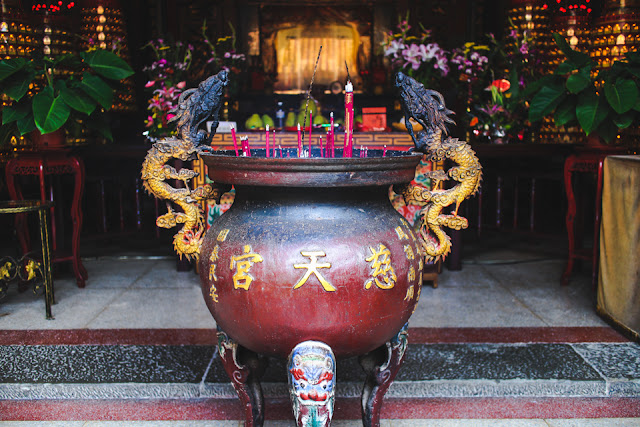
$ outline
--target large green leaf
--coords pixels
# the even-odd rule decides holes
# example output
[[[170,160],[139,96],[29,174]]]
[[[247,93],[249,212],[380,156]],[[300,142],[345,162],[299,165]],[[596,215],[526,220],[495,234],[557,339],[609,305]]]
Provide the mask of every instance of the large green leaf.
[[[600,136],[607,142],[611,142],[615,138],[619,131],[618,127],[615,124],[611,119],[608,118],[602,122],[598,127],[596,133]]]
[[[559,75],[564,75],[570,73],[578,68],[575,64],[569,61],[565,61],[561,63],[560,63],[554,72],[554,74]]]
[[[60,90],[60,95],[65,103],[70,107],[85,114],[90,115],[95,109],[97,105],[93,98],[92,98],[84,92],[80,90],[75,89],[64,86]]]
[[[35,95],[33,99],[33,117],[37,128],[43,134],[51,133],[60,128],[66,123],[70,113],[70,109],[60,96],[55,97],[52,88],[48,87],[41,92]]]
[[[562,126],[576,119],[576,96],[570,96],[560,103],[556,109],[554,116],[554,121],[557,126]]]
[[[21,99],[27,92],[35,76],[35,72],[32,70],[26,70],[25,72],[21,72],[14,75],[6,79],[3,83],[3,89],[4,93],[12,99],[17,101]]]
[[[17,126],[19,131],[21,135],[24,135],[36,129],[36,125],[35,125],[33,116],[32,114],[28,114],[28,115],[21,119],[17,120]]]
[[[585,53],[576,51],[571,48],[564,37],[558,33],[554,33],[553,36],[557,45],[569,60],[571,62],[575,64],[577,68],[581,68],[591,62],[589,55]]]
[[[28,62],[23,58],[20,57],[12,59],[4,60],[0,61],[0,81],[1,81],[17,72],[21,70],[26,66]]]
[[[533,122],[537,121],[541,119],[552,112],[566,96],[565,91],[563,86],[559,84],[553,84],[551,85],[542,87],[538,93],[533,98],[530,103],[529,114],[529,120]]]
[[[640,78],[640,66],[636,66],[630,65],[626,68],[633,76]]]
[[[79,86],[82,90],[97,102],[105,109],[110,109],[113,98],[113,90],[99,77],[86,72],[83,75],[82,81]]]
[[[30,104],[27,102],[21,102],[16,104],[4,107],[2,110],[2,124],[4,125],[11,122],[19,120],[27,116],[30,112]]]
[[[611,106],[618,114],[622,114],[632,109],[637,102],[639,93],[636,83],[630,79],[618,78],[614,84],[610,83],[605,83],[604,88],[604,92],[607,100]]]
[[[128,77],[134,74],[134,72],[128,64],[114,53],[103,50],[96,50],[88,52],[84,52],[80,54],[86,63],[97,73],[106,78],[116,80],[120,80]]]
[[[90,116],[86,122],[87,127],[96,131],[102,136],[110,141],[113,141],[113,137],[112,133],[111,128],[108,124],[105,119],[104,114],[99,115]]]
[[[640,64],[640,53],[638,52],[627,52],[625,55],[626,58],[630,63],[635,64]]]
[[[578,95],[578,101],[576,109],[576,114],[578,122],[587,136],[591,134],[607,116],[608,111],[605,100],[598,96],[595,90],[587,90]]]
[[[617,114],[613,115],[612,119],[616,126],[620,129],[624,129],[630,126],[632,123],[634,119],[635,114],[631,111],[620,115]]]
[[[590,85],[591,81],[589,77],[584,75],[584,74],[580,72],[571,75],[567,78],[566,87],[570,93],[576,94],[587,88]]]

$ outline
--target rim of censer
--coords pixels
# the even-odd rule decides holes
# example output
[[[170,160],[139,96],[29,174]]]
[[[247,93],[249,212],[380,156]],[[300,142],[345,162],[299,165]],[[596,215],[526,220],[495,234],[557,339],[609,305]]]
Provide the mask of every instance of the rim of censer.
[[[363,158],[359,157],[343,158],[302,157],[266,158],[264,154],[265,149],[251,150],[252,157],[236,156],[234,151],[228,150],[200,154],[204,162],[208,167],[208,177],[216,182],[238,185],[306,187],[338,187],[383,186],[410,182],[415,177],[415,169],[422,157],[421,153],[393,151],[387,151],[387,156],[382,157],[382,150],[369,150],[370,157]]]

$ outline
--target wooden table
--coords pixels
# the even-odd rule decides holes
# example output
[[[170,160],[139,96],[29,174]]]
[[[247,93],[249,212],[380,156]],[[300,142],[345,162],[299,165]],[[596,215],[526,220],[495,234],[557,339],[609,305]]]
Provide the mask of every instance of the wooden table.
[[[72,249],[70,255],[60,255],[57,246],[55,219],[53,210],[51,206],[52,218],[53,263],[71,260],[78,287],[84,287],[88,274],[82,263],[79,252],[80,233],[82,226],[82,217],[81,202],[85,176],[84,165],[80,158],[69,154],[63,151],[43,151],[38,153],[29,153],[10,160],[7,164],[5,172],[9,194],[13,200],[23,200],[21,188],[16,181],[16,177],[24,175],[35,175],[39,177],[40,191],[40,198],[42,202],[54,200],[53,188],[50,184],[47,198],[47,187],[45,183],[45,177],[51,175],[71,174],[74,179],[73,201],[71,206],[72,234]],[[16,227],[21,245],[24,252],[28,252],[29,242],[23,215],[17,215],[16,220]]]
[[[51,256],[48,225],[49,221],[48,211],[53,207],[53,202],[46,202],[30,200],[22,200],[20,201],[6,201],[0,202],[0,214],[23,214],[37,212],[39,216],[39,224],[41,240],[42,256],[42,268],[41,272],[45,288],[45,296],[46,318],[53,319],[51,310],[51,306],[54,302],[54,291],[51,270]],[[7,268],[0,277],[0,283],[13,279],[8,267],[5,262],[10,257],[2,257],[3,264],[0,268]],[[6,262],[15,264],[13,268],[20,269],[26,267],[21,262],[11,259]],[[17,271],[16,275],[23,279],[21,272]],[[27,253],[24,254],[21,260],[27,259]]]

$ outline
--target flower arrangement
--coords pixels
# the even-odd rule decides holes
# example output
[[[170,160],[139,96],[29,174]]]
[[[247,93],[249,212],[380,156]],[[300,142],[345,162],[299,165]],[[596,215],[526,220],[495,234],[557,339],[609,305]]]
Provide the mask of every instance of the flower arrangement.
[[[186,86],[186,74],[192,64],[194,46],[179,41],[172,43],[166,43],[162,38],[150,42],[144,47],[152,49],[154,56],[154,62],[142,69],[150,78],[145,86],[153,94],[148,101],[148,116],[145,121],[146,131],[142,133],[152,142],[160,138],[172,135],[175,131],[175,124],[169,122],[174,115],[172,112],[182,91]]]
[[[384,56],[390,59],[392,66],[396,71],[400,70],[424,84],[431,86],[441,77],[446,77],[450,70],[449,66],[448,53],[436,43],[430,41],[431,32],[420,25],[421,33],[417,36],[409,34],[411,27],[408,23],[408,13],[404,20],[399,20],[397,32],[390,31],[382,45]]]
[[[462,48],[458,48],[453,51],[450,62],[457,66],[457,70],[460,74],[460,81],[473,81],[484,76],[488,68],[489,58],[485,55],[489,53],[490,49],[488,45],[481,45],[471,42],[466,42]]]
[[[208,57],[205,66],[208,75],[214,74],[222,70],[226,70],[231,76],[229,83],[228,89],[231,95],[235,95],[239,88],[240,78],[240,74],[244,72],[246,64],[246,56],[236,50],[236,33],[235,29],[231,23],[228,23],[232,34],[217,38],[214,43],[208,35],[208,29],[205,21],[203,21],[201,32],[206,51],[205,57]]]
[[[530,37],[527,31],[520,33],[513,24],[503,43],[498,42],[493,35],[489,33],[489,44],[487,48],[484,76],[482,72],[470,75],[477,79],[477,83],[487,87],[481,91],[469,89],[470,105],[468,112],[468,124],[474,135],[493,142],[502,143],[507,139],[513,141],[521,141],[525,139],[525,133],[530,129],[527,118],[528,112],[528,106],[525,102],[527,89],[530,85],[541,73],[540,54],[531,43]],[[473,73],[474,69],[468,66]]]

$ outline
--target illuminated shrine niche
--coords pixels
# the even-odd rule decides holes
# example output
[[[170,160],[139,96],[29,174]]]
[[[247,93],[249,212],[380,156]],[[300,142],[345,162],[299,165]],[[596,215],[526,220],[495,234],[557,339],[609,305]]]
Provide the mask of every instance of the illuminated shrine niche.
[[[372,29],[373,17],[372,10],[364,13],[361,7],[337,6],[316,7],[310,6],[288,7],[275,5],[261,7],[259,16],[260,58],[265,75],[273,76],[273,90],[280,93],[304,93],[309,87],[320,45],[322,50],[313,86],[318,89],[326,89],[335,81],[345,84],[347,77],[346,62],[349,68],[349,74],[356,89],[361,87],[362,75],[369,70],[372,51]]]
[[[327,86],[336,81],[345,82],[347,74],[345,60],[349,66],[349,72],[352,78],[358,74],[357,56],[361,41],[355,25],[350,26],[334,24],[312,28],[301,25],[288,29],[284,29],[277,32],[275,40],[278,79],[273,88],[278,92],[299,92],[307,89],[312,76],[319,48],[323,47],[315,77],[314,84]]]

